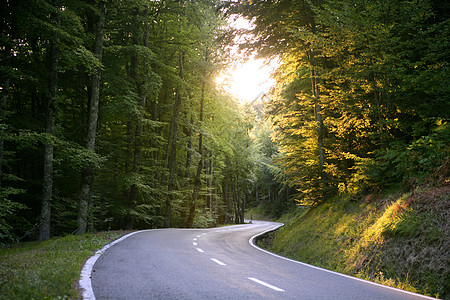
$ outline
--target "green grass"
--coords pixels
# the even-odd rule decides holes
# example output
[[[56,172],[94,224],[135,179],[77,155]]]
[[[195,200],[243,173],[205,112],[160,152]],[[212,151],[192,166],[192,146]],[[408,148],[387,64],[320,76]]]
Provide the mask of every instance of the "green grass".
[[[0,249],[0,299],[80,299],[80,294],[78,288],[78,282],[81,270],[86,260],[93,255],[95,251],[101,248],[108,243],[120,237],[125,232],[101,232],[103,233],[89,234],[78,236],[71,235],[59,238],[53,238],[44,242],[33,242],[21,244],[13,247],[5,248]]]
[[[449,208],[449,187],[443,187],[428,191],[417,191],[413,194],[392,194],[384,197],[371,195],[356,201],[347,196],[335,197],[315,208],[301,209],[296,213],[289,213],[279,220],[285,224],[275,236],[269,250],[291,258],[325,268],[414,292],[448,299],[449,295],[449,222],[448,218]]]

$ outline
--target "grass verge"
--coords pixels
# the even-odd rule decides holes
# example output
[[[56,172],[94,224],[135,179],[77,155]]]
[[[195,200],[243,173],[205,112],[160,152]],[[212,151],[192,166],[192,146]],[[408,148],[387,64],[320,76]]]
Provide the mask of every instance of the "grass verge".
[[[383,196],[369,195],[357,200],[343,196],[331,199],[315,208],[302,210],[285,216],[280,220],[285,226],[259,243],[263,247],[278,254],[324,268],[406,290],[432,296],[450,299],[449,289],[450,279],[450,242],[449,238],[450,232],[450,185],[419,191],[412,193]]]
[[[11,247],[0,249],[0,299],[81,299],[78,283],[81,270],[86,260],[97,250],[126,233],[122,231],[112,231],[78,236],[71,235],[58,238],[53,238],[44,242],[33,242],[21,244]]]

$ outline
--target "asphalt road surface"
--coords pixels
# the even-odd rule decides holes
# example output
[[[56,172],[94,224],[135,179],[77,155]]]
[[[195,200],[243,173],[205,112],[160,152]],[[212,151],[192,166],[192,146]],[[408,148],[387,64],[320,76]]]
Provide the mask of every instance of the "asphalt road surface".
[[[383,286],[325,270],[274,255],[258,248],[251,241],[254,236],[281,226],[279,223],[253,221],[253,224],[238,225],[211,229],[166,229],[142,231],[131,235],[105,250],[90,267],[85,266],[84,272],[90,274],[81,285],[86,290],[92,287],[91,293],[84,294],[85,298],[98,299],[426,299],[426,297]]]

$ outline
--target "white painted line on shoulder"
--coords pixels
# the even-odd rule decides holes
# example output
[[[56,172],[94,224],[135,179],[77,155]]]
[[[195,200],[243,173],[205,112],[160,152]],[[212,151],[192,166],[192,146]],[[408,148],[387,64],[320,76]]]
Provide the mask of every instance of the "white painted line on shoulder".
[[[193,242],[193,245],[195,246],[199,245],[195,242]]]
[[[220,265],[225,266],[226,264],[217,259],[213,258],[210,259]]]
[[[196,248],[197,251],[203,253],[204,251],[200,248]]]
[[[267,287],[273,290],[280,292],[284,292],[284,290],[282,289],[267,283],[258,279],[252,277],[248,277],[248,279],[253,281],[257,283]]]
[[[106,245],[101,249],[95,252],[95,254],[88,259],[85,264],[81,272],[81,276],[79,282],[82,292],[82,298],[88,300],[96,300],[93,290],[92,286],[91,277],[92,270],[95,263],[100,256],[102,254],[108,249],[116,244],[129,237],[133,235],[145,231],[136,231],[123,236],[120,238]]]
[[[415,293],[388,286],[383,285],[378,283],[355,277],[348,275],[325,269],[305,263],[284,257],[263,249],[255,245],[255,241],[257,237],[269,232],[275,230],[285,225],[281,223],[280,224],[270,229],[257,234],[253,236],[249,239],[249,244],[253,247],[261,251],[278,258],[308,267],[314,269],[319,270],[336,275],[347,278],[377,286],[392,290],[403,293],[426,299],[430,299],[431,300],[436,298]]]

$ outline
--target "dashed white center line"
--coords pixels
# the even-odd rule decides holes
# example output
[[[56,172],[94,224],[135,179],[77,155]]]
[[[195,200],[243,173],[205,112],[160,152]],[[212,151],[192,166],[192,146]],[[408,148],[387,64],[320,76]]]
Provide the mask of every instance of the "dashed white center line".
[[[226,264],[217,259],[213,258],[210,259],[220,265],[225,266]]]
[[[202,253],[205,251],[200,248],[196,248],[197,251]]]
[[[195,241],[197,241],[197,238],[192,239]]]
[[[249,277],[248,278],[248,279],[253,281],[257,283],[267,287],[273,290],[281,292],[284,292],[284,290],[277,287],[269,284],[265,282],[255,278]]]
[[[199,245],[195,242],[193,242],[193,245],[195,246]]]

